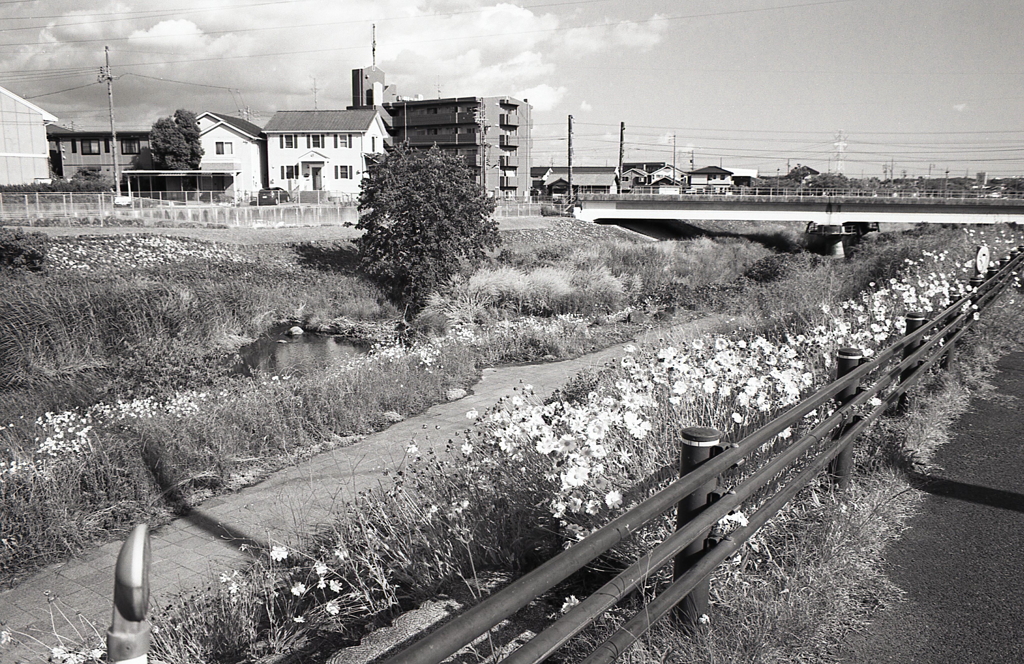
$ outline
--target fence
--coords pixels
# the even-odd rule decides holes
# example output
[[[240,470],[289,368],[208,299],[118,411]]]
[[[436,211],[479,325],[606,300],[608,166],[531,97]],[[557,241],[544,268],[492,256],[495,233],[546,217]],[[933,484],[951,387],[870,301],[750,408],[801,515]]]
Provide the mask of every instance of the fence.
[[[936,363],[947,369],[954,360],[956,344],[990,302],[1012,283],[1024,262],[1024,246],[971,280],[971,293],[929,320],[917,312],[907,315],[907,335],[866,363],[859,349],[845,348],[838,352],[837,379],[737,443],[723,445],[719,431],[697,426],[682,431],[679,479],[523,577],[388,660],[385,664],[439,664],[672,508],[677,508],[677,529],[668,538],[501,661],[505,664],[534,664],[544,660],[668,563],[674,562],[674,582],[593,651],[583,664],[611,663],[656,622],[674,611],[691,623],[709,610],[709,575],[825,469],[841,489],[848,483],[852,469],[852,445],[861,433],[891,407],[905,407],[907,390],[921,380]],[[116,565],[113,620],[107,634],[108,662],[146,662],[151,630],[146,619],[149,596],[149,528],[137,525],[120,551]],[[834,401],[839,405],[831,414],[724,494],[717,493],[720,476],[739,466],[756,451],[788,428],[799,425],[807,414]],[[761,501],[745,525],[719,540],[708,538],[713,525],[754,497]],[[797,467],[796,472],[780,482],[776,478]]]
[[[971,280],[972,293],[929,320],[920,314],[908,315],[906,336],[866,363],[859,349],[843,349],[839,351],[837,379],[757,431],[735,443],[723,445],[717,430],[696,427],[683,431],[680,478],[576,544],[392,658],[386,664],[438,664],[472,642],[664,513],[676,506],[677,528],[673,534],[613,579],[561,616],[550,626],[502,660],[503,664],[540,663],[662,567],[675,561],[674,582],[626,622],[586,658],[585,664],[611,663],[656,622],[674,610],[691,622],[708,611],[709,575],[826,468],[841,489],[848,482],[852,466],[852,446],[857,437],[883,413],[906,402],[906,392],[940,361],[945,368],[953,361],[956,344],[984,308],[1009,284],[1024,260],[1021,247],[985,275]],[[789,427],[799,425],[807,414],[836,400],[839,405],[830,415],[722,495],[716,494],[719,478]],[[718,542],[708,538],[713,525],[753,497],[762,500],[745,524]],[[789,478],[778,481],[779,475],[789,472]]]

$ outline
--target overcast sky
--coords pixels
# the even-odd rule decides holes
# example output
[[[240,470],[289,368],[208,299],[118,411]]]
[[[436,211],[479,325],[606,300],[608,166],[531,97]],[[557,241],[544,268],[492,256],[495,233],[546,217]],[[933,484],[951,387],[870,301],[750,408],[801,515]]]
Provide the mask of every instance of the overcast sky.
[[[962,175],[982,171],[996,177],[1024,175],[1024,13],[1020,0],[529,0],[506,2],[469,0],[0,0],[0,84],[79,128],[108,128],[106,88],[95,81],[109,45],[118,128],[145,128],[177,108],[237,114],[248,108],[256,124],[264,124],[276,111],[314,108],[332,110],[350,105],[350,70],[371,64],[371,24],[377,24],[377,63],[401,94],[435,96],[513,95],[534,104],[534,164],[565,164],[567,115],[575,116],[575,164],[616,164],[620,121],[626,124],[626,160],[674,160],[682,167],[714,165],[757,168],[766,176],[802,162],[823,171],[837,169],[838,143],[844,143],[842,165],[847,176],[882,176],[882,163],[894,163],[896,175]]]

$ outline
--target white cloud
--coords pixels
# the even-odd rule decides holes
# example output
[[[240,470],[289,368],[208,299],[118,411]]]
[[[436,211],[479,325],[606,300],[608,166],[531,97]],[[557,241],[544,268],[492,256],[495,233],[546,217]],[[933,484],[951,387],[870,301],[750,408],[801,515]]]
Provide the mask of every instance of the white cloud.
[[[584,112],[589,112],[593,110],[593,106],[585,100],[581,102],[580,106],[580,110]]]
[[[568,89],[564,86],[554,87],[548,84],[544,83],[528,89],[522,90],[515,94],[519,99],[529,100],[535,111],[548,111],[554,109],[561,101]]]
[[[656,15],[655,20],[638,22],[628,21],[613,22],[607,21],[603,24],[584,26],[568,30],[558,40],[559,52],[571,56],[587,55],[610,49],[630,48],[643,51],[648,50],[659,43],[668,26],[665,20]]]
[[[968,105],[969,104],[963,103],[959,104],[953,105],[953,109],[961,113],[967,109]]]

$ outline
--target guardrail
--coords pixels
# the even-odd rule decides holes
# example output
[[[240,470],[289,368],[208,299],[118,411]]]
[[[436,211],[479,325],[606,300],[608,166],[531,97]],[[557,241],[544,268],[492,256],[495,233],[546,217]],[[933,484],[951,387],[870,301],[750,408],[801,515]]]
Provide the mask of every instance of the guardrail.
[[[789,202],[807,200],[858,200],[871,199],[888,202],[926,203],[977,203],[998,205],[1003,202],[1016,202],[1024,200],[1024,192],[961,191],[957,192],[925,191],[889,191],[753,188],[742,187],[730,189],[724,192],[698,191],[685,191],[675,194],[640,193],[606,194],[579,194],[579,200],[698,200],[733,201],[738,199]]]
[[[718,565],[737,552],[748,539],[825,469],[841,489],[850,481],[854,440],[889,409],[906,407],[906,392],[940,362],[946,368],[953,361],[956,345],[983,309],[1011,283],[1024,262],[1023,246],[972,280],[972,292],[929,320],[917,313],[907,315],[907,335],[866,362],[860,349],[848,348],[839,350],[837,378],[741,441],[723,444],[718,431],[697,426],[683,431],[680,478],[552,559],[390,659],[386,664],[439,664],[651,522],[675,507],[678,527],[670,537],[567,612],[546,629],[502,660],[504,664],[540,663],[662,567],[674,561],[674,582],[617,630],[585,660],[585,664],[612,662],[659,620],[675,610],[685,620],[695,621],[708,611],[709,575]],[[832,413],[724,493],[719,488],[720,478],[745,462],[757,449],[790,427],[799,425],[810,412],[836,404]],[[754,498],[759,502],[746,524],[719,540],[708,538],[713,525]],[[789,471],[794,473],[779,483],[779,474]]]

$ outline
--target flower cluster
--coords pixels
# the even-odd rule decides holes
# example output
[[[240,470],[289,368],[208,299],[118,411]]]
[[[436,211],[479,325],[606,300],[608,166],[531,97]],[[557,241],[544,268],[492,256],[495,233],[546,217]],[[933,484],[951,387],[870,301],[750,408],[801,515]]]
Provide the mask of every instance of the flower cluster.
[[[190,238],[143,234],[121,234],[108,236],[85,236],[62,238],[53,238],[47,252],[47,263],[54,271],[70,271],[87,272],[105,269],[133,269],[192,261],[243,263],[251,260],[243,255],[209,242]]]

